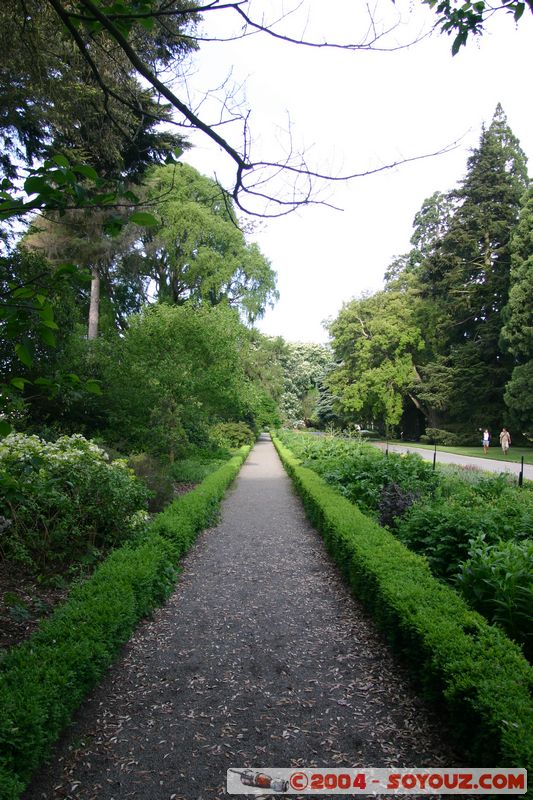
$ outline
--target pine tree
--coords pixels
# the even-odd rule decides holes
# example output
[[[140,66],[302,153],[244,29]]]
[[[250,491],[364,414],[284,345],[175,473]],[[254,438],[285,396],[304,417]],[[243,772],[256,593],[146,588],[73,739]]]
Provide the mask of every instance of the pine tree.
[[[502,348],[507,350],[514,356],[518,363],[525,363],[533,358],[533,185],[531,185],[524,197],[523,204],[518,224],[511,239],[511,284],[508,303],[504,311],[504,324],[501,334],[501,340]]]
[[[502,312],[508,301],[511,269],[511,236],[518,219],[521,198],[527,185],[526,158],[508,124],[502,108],[498,105],[490,126],[482,131],[479,147],[473,151],[467,162],[467,173],[459,188],[449,196],[457,205],[446,231],[419,271],[423,294],[434,299],[443,312],[438,338],[441,343],[440,366],[450,371],[451,380],[450,405],[445,416],[453,423],[471,428],[480,424],[500,424],[503,411],[503,392],[512,370],[512,360],[500,352],[499,341],[502,325]]]
[[[501,345],[515,358],[515,366],[505,392],[505,401],[509,411],[509,424],[518,427],[520,432],[533,438],[533,184],[525,195],[519,222],[514,232],[511,242],[511,286],[509,294],[509,301],[504,311],[504,325],[501,332]]]

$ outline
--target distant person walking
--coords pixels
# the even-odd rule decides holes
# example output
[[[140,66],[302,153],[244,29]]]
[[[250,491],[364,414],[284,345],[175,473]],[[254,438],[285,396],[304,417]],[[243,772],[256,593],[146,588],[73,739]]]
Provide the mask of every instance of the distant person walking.
[[[511,444],[511,438],[510,434],[505,427],[503,427],[499,437],[500,438],[500,442],[502,449],[504,455],[507,455],[509,448]]]
[[[490,442],[491,438],[488,429],[483,430],[482,442],[483,450],[484,454],[487,454],[490,446]]]

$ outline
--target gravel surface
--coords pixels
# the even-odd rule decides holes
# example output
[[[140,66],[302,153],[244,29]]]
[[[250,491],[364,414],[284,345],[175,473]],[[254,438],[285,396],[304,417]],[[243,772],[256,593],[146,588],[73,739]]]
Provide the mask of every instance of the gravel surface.
[[[360,605],[351,597],[325,551],[321,538],[309,524],[269,440],[259,441],[223,503],[220,525],[203,533],[185,560],[178,587],[165,607],[143,622],[102,684],[88,700],[58,747],[50,766],[40,772],[25,795],[25,800],[72,798],[87,800],[218,800],[224,798],[227,767],[348,766],[461,766],[443,732],[445,724],[424,706]]]

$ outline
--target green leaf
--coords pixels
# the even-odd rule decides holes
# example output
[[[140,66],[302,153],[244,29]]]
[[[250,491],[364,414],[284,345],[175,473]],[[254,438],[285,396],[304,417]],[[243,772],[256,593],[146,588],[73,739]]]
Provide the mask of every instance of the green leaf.
[[[27,379],[20,377],[16,377],[11,379],[10,383],[16,388],[22,390],[24,389],[25,384],[27,384],[31,383],[31,381]]]
[[[30,287],[20,287],[13,292],[13,299],[25,299],[32,298],[35,293],[35,289]]]
[[[32,357],[26,345],[20,343],[15,345],[15,350],[16,354],[20,361],[27,366],[31,367],[33,362]]]
[[[37,194],[46,194],[51,192],[53,188],[44,178],[37,176],[29,176],[24,183],[24,190],[28,195]]]
[[[140,226],[147,226],[145,227],[157,226],[160,224],[154,215],[148,212],[138,211],[130,215],[129,221]]]
[[[54,273],[54,277],[59,277],[65,275],[71,275],[77,271],[76,265],[72,264],[63,264],[56,269]]]
[[[64,155],[60,154],[56,154],[51,159],[54,163],[60,167],[67,169],[71,166],[69,161]]]
[[[85,390],[90,393],[101,396],[102,392],[99,381],[93,380],[88,380],[85,384]]]
[[[125,220],[123,218],[113,215],[105,220],[103,227],[105,232],[112,237],[119,235],[123,228],[125,224]]]
[[[75,165],[74,170],[79,174],[95,182],[99,181],[98,180],[98,174],[93,168],[88,165]]]
[[[8,435],[12,430],[12,426],[5,420],[0,419],[0,437],[4,437]]]
[[[41,321],[41,325],[51,330],[59,330],[59,327],[56,322],[52,319],[42,319]]]
[[[52,347],[56,347],[56,338],[53,332],[49,327],[45,327],[41,325],[39,328],[39,335],[42,341],[46,344]]]
[[[154,17],[144,17],[146,18],[142,18],[138,19],[139,24],[148,31],[152,31],[154,27],[155,21]]]

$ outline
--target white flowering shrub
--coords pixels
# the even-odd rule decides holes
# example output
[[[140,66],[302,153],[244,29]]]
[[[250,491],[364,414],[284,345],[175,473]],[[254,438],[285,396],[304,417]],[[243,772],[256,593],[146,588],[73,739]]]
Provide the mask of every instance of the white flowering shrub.
[[[140,519],[137,512],[146,507],[148,491],[123,460],[110,461],[105,451],[80,435],[64,436],[52,443],[35,436],[13,433],[0,441],[0,515],[11,523],[0,530],[0,556],[33,568],[56,567],[76,561],[121,543],[137,531]]]

